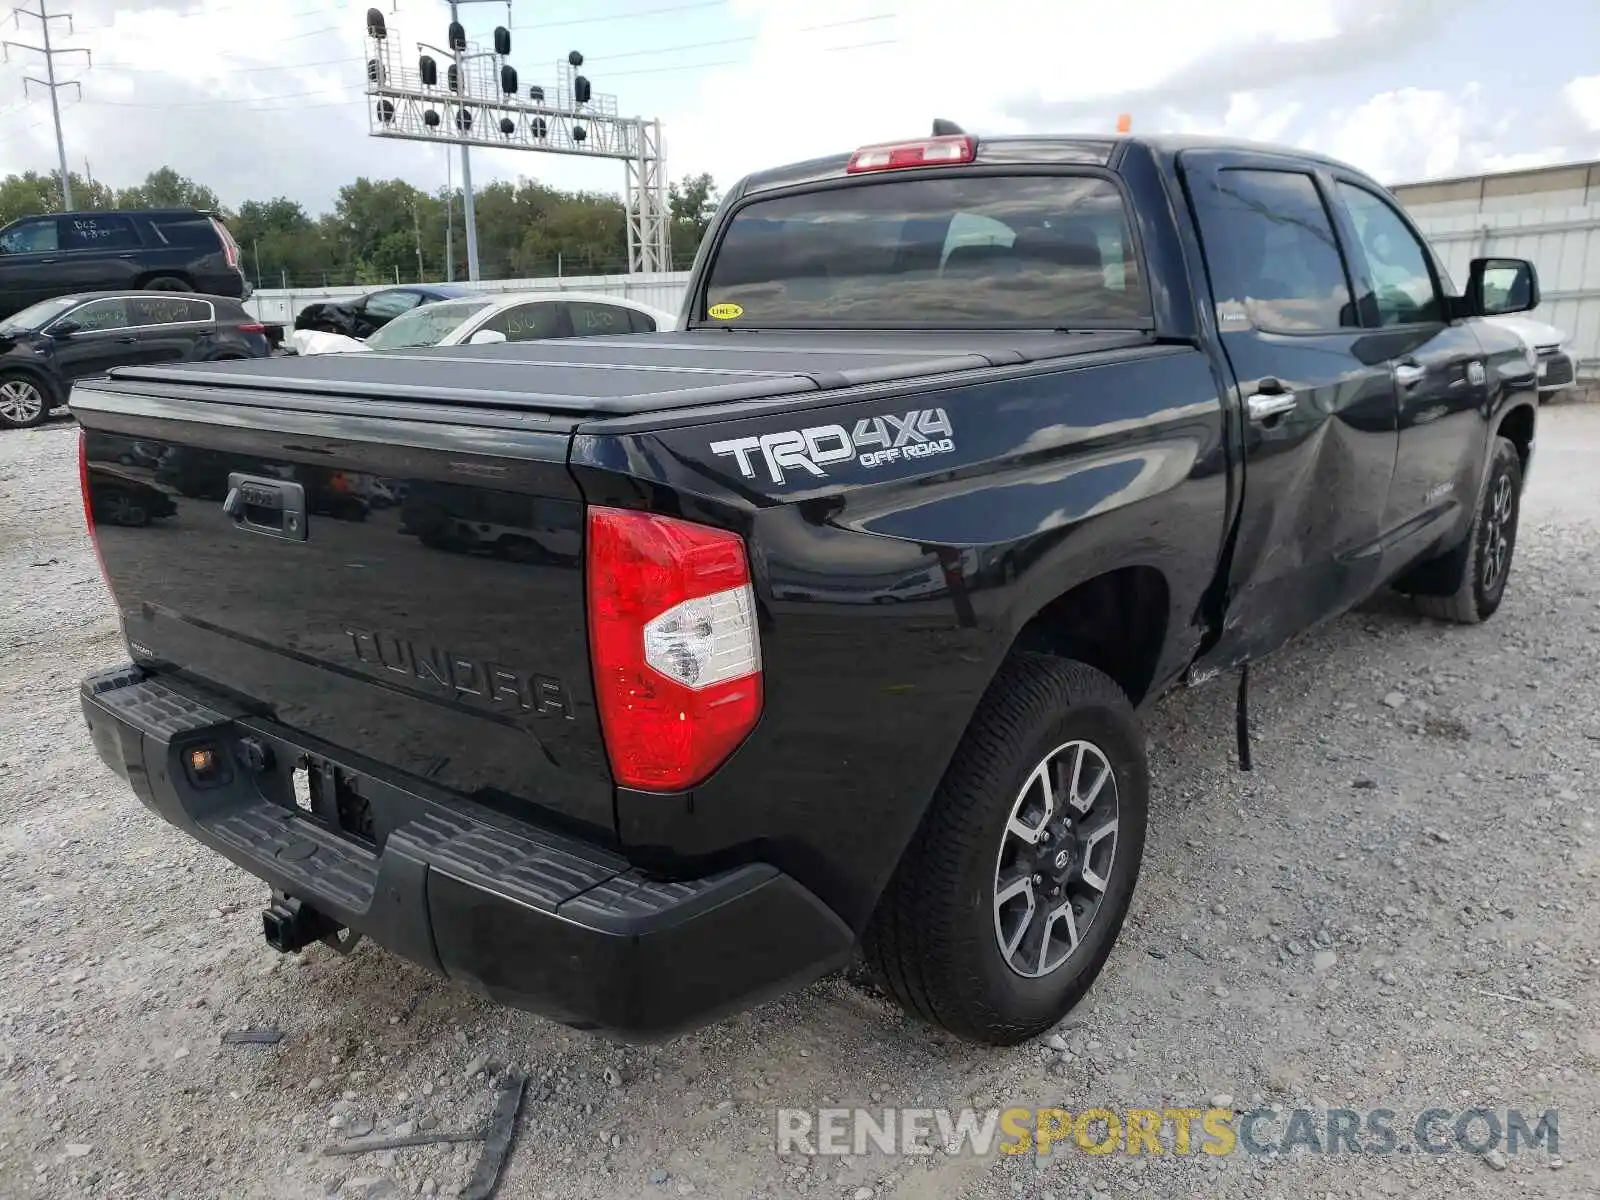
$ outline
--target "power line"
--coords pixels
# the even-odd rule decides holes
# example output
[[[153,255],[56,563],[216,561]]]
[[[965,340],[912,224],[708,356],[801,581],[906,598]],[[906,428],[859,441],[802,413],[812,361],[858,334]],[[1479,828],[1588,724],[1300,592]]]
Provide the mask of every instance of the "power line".
[[[228,74],[292,71],[326,66],[359,64],[363,59],[357,57],[344,57],[313,62],[277,64],[251,67],[227,67]],[[95,65],[96,70],[110,70],[140,74],[172,74],[171,69],[135,65],[131,64],[102,62]]]
[[[701,70],[724,66],[745,65],[747,60],[737,59],[726,59],[700,63],[634,69],[616,72],[606,72],[603,78],[607,79],[642,75],[666,73],[689,70]],[[817,54],[829,54],[899,44],[902,39],[896,38],[885,39],[826,48],[813,52]]]
[[[26,50],[40,55],[44,59],[46,78],[42,80],[32,76],[24,76],[24,94],[30,83],[46,89],[49,93],[58,153],[63,211],[72,211],[73,205],[70,178],[65,149],[58,92],[65,87],[76,88],[81,99],[81,86],[76,80],[58,81],[55,72],[55,58],[82,52],[92,64],[89,50],[79,47],[53,47],[51,43],[51,21],[66,20],[69,33],[73,32],[70,14],[50,14],[46,6],[46,0],[38,0],[37,10],[19,6],[12,9],[18,26],[25,15],[39,22],[42,45],[35,45],[7,40],[0,45],[8,62],[10,49]]]
[[[324,88],[294,93],[220,100],[160,102],[154,103],[101,100],[83,101],[87,105],[145,109],[194,108],[233,105],[247,106],[252,111],[299,111],[305,109],[337,107],[360,98],[352,95],[341,100],[331,98],[341,94]],[[615,72],[604,72],[603,79],[710,69],[715,67],[743,65],[744,59],[725,59],[705,62],[633,69]],[[898,44],[903,39],[889,38],[819,49],[816,54],[840,53]],[[295,105],[275,105],[274,102],[330,96],[327,104]],[[688,44],[674,49],[694,49],[717,45],[713,43]]]
[[[697,0],[691,3],[625,13],[565,20],[556,22],[541,22],[536,25],[511,26],[513,30],[519,29],[531,31],[562,27],[567,27],[637,19],[643,17],[724,7],[727,0]]]

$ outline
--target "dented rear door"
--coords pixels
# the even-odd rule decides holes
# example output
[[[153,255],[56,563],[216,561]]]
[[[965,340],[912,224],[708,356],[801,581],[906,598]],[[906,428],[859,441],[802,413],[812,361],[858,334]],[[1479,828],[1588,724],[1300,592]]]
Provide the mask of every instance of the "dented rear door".
[[[1396,393],[1386,352],[1361,324],[1346,262],[1326,200],[1331,181],[1301,160],[1254,153],[1184,152],[1179,161],[1202,238],[1220,338],[1236,383],[1232,407],[1236,451],[1243,459],[1242,503],[1228,567],[1227,615],[1222,637],[1204,662],[1223,667],[1264,654],[1317,621],[1342,611],[1377,587],[1382,566],[1382,524],[1398,448]]]

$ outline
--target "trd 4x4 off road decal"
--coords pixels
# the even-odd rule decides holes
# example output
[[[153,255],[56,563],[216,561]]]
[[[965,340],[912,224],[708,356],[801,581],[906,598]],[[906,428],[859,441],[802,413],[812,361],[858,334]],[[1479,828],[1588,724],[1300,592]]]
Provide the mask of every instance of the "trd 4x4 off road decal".
[[[714,455],[735,457],[744,478],[755,478],[758,454],[774,484],[784,484],[787,470],[798,470],[819,478],[827,476],[826,465],[854,459],[864,468],[947,453],[954,450],[953,430],[944,408],[913,410],[901,416],[890,414],[858,420],[849,432],[843,425],[830,424],[714,442],[708,447]]]

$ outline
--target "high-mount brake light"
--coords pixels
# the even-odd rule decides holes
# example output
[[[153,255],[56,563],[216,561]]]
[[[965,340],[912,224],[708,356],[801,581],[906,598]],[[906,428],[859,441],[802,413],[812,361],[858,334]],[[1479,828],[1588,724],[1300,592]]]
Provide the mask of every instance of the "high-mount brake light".
[[[707,778],[747,736],[760,717],[763,699],[759,636],[745,542],[735,533],[640,511],[590,507],[587,522],[586,579],[590,650],[602,732],[615,781],[621,786],[664,793],[684,790]]]
[[[977,141],[973,136],[964,134],[928,138],[899,143],[888,143],[864,147],[854,153],[846,168],[847,173],[856,173],[971,163],[975,157]]]

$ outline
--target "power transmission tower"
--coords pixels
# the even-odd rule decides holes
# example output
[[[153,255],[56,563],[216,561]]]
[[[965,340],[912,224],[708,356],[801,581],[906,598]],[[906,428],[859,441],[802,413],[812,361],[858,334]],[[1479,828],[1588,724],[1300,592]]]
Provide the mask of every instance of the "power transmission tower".
[[[73,32],[71,14],[52,14],[47,11],[46,0],[37,0],[38,9],[13,7],[14,23],[20,30],[23,16],[38,21],[41,32],[42,46],[7,40],[0,44],[6,62],[12,49],[27,50],[42,55],[45,64],[46,79],[24,76],[25,96],[30,83],[48,89],[52,109],[62,191],[63,211],[70,211],[74,208],[62,128],[58,92],[63,86],[76,88],[81,99],[81,85],[75,81],[57,81],[54,66],[57,55],[84,54],[88,65],[93,65],[89,49],[70,47],[54,48],[51,43],[51,21],[66,20],[69,34]]]

